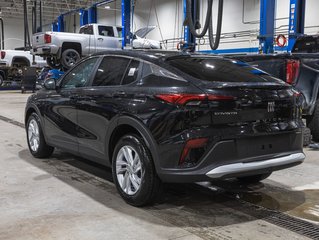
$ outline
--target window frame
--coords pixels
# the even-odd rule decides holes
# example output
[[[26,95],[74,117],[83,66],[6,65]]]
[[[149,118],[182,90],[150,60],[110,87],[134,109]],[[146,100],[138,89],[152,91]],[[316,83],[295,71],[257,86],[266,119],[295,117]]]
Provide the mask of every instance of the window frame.
[[[81,61],[78,63],[72,68],[68,71],[66,73],[58,82],[57,85],[58,86],[60,90],[68,90],[79,89],[87,87],[89,87],[92,80],[93,76],[95,76],[97,69],[101,61],[101,57],[99,56],[93,56],[86,58]],[[85,86],[70,88],[66,88],[62,87],[62,84],[65,78],[66,78],[72,73],[74,69],[78,68],[81,64],[95,58],[96,59],[97,59],[93,68],[93,75],[92,73],[89,79],[86,83]]]
[[[114,28],[111,26],[107,26],[99,25],[98,28],[98,34],[99,36],[108,37],[115,37]],[[101,34],[102,32],[102,28],[104,29],[110,29],[110,30],[112,34],[112,36]],[[106,31],[109,32],[108,30]]]
[[[128,84],[123,85],[124,75],[127,72],[128,68],[133,60],[139,61],[140,65],[138,66],[141,67],[143,62],[142,60],[134,57],[121,55],[111,54],[110,55],[106,55],[100,56],[100,60],[95,69],[94,75],[91,79],[88,85],[95,88],[103,88],[107,87],[107,88],[123,86],[128,86],[139,81],[141,78],[141,71],[139,71],[138,75],[135,81],[132,82]],[[100,86],[94,86],[93,83],[97,73],[97,70],[105,57],[116,57],[128,59],[129,61],[122,75],[119,85]]]

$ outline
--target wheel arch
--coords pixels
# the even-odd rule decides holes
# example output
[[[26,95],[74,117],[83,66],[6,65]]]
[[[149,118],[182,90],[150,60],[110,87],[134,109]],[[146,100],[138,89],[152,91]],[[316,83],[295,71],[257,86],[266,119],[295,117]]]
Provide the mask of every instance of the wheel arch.
[[[80,55],[81,57],[82,55],[82,47],[81,43],[75,42],[64,42],[62,45],[61,55],[65,50],[69,49],[73,49],[77,51]]]
[[[112,156],[114,148],[118,140],[126,134],[131,133],[137,134],[143,138],[146,145],[149,148],[157,173],[159,169],[158,158],[157,144],[151,133],[145,126],[142,122],[132,117],[128,116],[122,116],[117,119],[116,124],[114,124],[108,132],[106,142],[107,143],[106,154],[109,160],[110,164],[112,163]]]
[[[31,104],[27,106],[25,112],[25,118],[24,116],[25,126],[27,123],[28,119],[32,113],[36,113],[39,117],[43,132],[44,132],[43,122],[40,111],[36,106],[37,105]]]
[[[31,65],[29,59],[25,57],[21,56],[17,56],[12,58],[12,62],[11,66],[13,66],[17,63],[15,62],[20,63],[24,62],[26,67],[30,67]]]

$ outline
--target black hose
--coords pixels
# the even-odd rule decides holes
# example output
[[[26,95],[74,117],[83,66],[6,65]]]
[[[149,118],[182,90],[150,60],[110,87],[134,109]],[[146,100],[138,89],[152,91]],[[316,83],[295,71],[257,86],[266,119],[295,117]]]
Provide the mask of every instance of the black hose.
[[[2,50],[4,50],[4,23],[2,18],[0,16],[1,29],[1,33],[0,48]]]
[[[219,0],[218,9],[217,29],[216,32],[216,39],[214,39],[213,28],[213,19],[211,16],[211,20],[209,24],[209,38],[210,46],[212,50],[216,50],[219,46],[220,41],[222,24],[223,8],[223,0]]]
[[[192,14],[192,0],[187,0],[186,3],[186,15],[190,32],[191,32],[191,34],[197,38],[201,38],[205,36],[208,30],[212,17],[212,8],[213,0],[208,0],[208,4],[207,11],[206,19],[202,32],[198,34],[194,25]]]

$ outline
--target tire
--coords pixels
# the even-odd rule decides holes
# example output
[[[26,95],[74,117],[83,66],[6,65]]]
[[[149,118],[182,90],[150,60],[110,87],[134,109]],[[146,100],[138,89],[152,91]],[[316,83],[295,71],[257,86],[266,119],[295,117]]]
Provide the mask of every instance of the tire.
[[[311,130],[309,128],[305,127],[304,129],[303,127],[303,146],[307,146],[311,143],[312,139],[312,137]]]
[[[64,50],[62,54],[61,62],[64,68],[65,67],[67,69],[71,68],[73,66],[79,61],[81,57],[79,53],[76,50],[72,49],[66,49],[68,50]]]
[[[29,149],[32,155],[37,158],[46,158],[51,156],[54,150],[54,148],[46,144],[46,142],[44,138],[42,129],[39,117],[36,113],[32,113],[28,119],[26,127],[27,137],[27,141]]]
[[[160,192],[161,186],[161,182],[157,175],[151,155],[149,150],[141,137],[133,134],[129,134],[121,138],[116,145],[112,158],[112,169],[113,179],[117,189],[122,198],[129,204],[138,207],[144,206],[153,203]],[[135,161],[135,165],[131,163]]]
[[[244,184],[253,184],[258,183],[263,180],[269,177],[272,173],[264,173],[266,174],[261,174],[255,175],[244,177],[239,177],[237,178],[239,182],[243,183]]]
[[[52,57],[47,57],[46,60],[48,66],[53,69],[59,69],[63,66],[62,65],[59,60],[56,59]]]
[[[0,87],[3,85],[4,81],[4,79],[2,75],[0,73]]]
[[[308,117],[307,120],[307,127],[310,128],[313,140],[315,141],[319,141],[319,100],[317,100],[315,104],[315,108],[312,116]]]

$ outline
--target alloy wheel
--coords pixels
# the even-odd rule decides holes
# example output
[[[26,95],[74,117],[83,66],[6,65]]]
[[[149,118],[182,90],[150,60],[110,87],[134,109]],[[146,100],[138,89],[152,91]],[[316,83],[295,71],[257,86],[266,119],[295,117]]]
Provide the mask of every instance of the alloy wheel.
[[[40,142],[39,128],[38,124],[35,119],[33,119],[29,122],[28,129],[28,139],[30,147],[32,151],[37,152],[39,148]]]
[[[116,174],[118,182],[121,188],[126,194],[130,195],[134,195],[140,188],[144,172],[140,157],[137,152],[133,147],[129,146],[123,146],[119,151],[117,155],[116,162]]]

